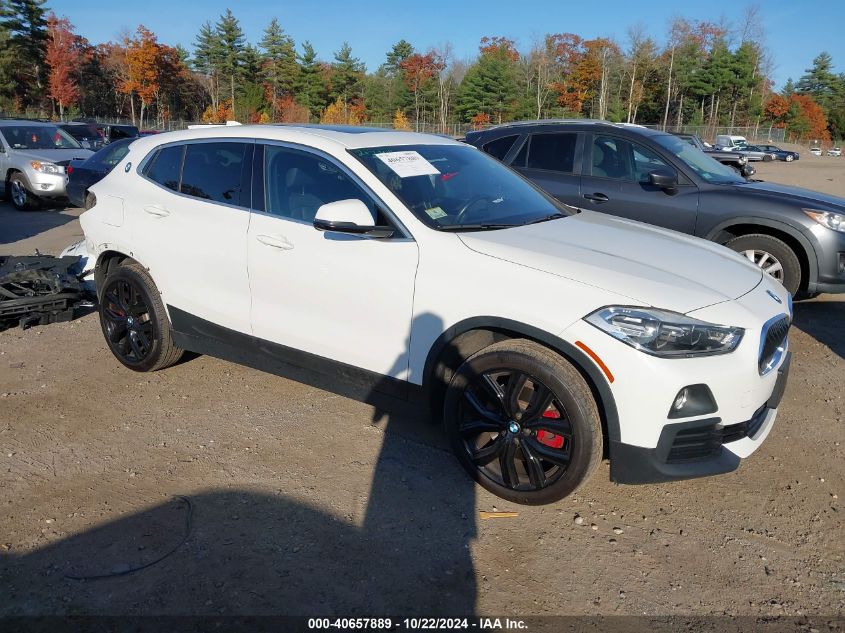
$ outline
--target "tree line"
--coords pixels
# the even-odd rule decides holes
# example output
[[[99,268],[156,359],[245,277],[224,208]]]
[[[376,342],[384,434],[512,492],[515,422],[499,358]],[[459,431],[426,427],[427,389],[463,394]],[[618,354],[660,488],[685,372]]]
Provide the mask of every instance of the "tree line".
[[[42,0],[0,0],[0,112],[61,119],[82,117],[127,118],[141,126],[160,127],[173,120],[267,122],[389,123],[404,129],[442,129],[459,122],[477,127],[518,119],[582,117],[667,126],[697,125],[713,129],[723,126],[783,127],[791,138],[826,140],[845,137],[845,73],[835,74],[831,57],[823,52],[796,83],[790,79],[781,92],[775,92],[770,78],[773,61],[764,43],[759,7],[751,6],[736,24],[675,18],[668,25],[665,44],[659,44],[640,27],[631,27],[622,42],[609,38],[586,39],[574,33],[551,33],[521,49],[514,40],[503,36],[483,37],[474,59],[458,59],[450,45],[420,50],[404,39],[392,45],[379,67],[369,72],[347,43],[342,43],[329,60],[320,59],[310,41],[295,42],[275,17],[271,20],[256,43],[249,42],[232,10],[200,26],[190,49],[159,42],[155,33],[142,25],[112,42],[93,44],[78,34],[69,19],[55,15]]]

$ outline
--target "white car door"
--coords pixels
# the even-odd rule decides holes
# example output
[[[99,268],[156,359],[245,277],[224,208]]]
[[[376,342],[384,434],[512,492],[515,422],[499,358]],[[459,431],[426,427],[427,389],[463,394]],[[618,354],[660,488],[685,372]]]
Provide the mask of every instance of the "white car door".
[[[381,215],[380,223],[388,223],[398,229],[392,238],[376,239],[315,230],[312,223],[319,205],[351,198],[362,199],[376,214],[381,205],[346,169],[324,155],[280,145],[263,145],[264,180],[253,189],[253,213],[249,229],[247,252],[252,301],[251,321],[255,337],[393,378],[407,379],[409,342],[415,276],[418,258],[417,243],[396,224]],[[320,364],[319,357],[303,360]]]
[[[138,190],[124,200],[130,208],[132,242],[139,260],[148,268],[163,297],[175,329],[188,332],[200,326],[195,319],[207,321],[246,334],[250,333],[249,314],[250,299],[246,259],[246,239],[249,221],[251,163],[254,143],[250,141],[212,140],[164,146],[142,166],[143,177],[138,180]]]

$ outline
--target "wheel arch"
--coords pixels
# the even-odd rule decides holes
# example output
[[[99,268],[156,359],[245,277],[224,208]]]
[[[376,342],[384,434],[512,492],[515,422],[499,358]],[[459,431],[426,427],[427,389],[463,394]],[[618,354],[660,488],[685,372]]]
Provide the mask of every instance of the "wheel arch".
[[[576,346],[548,332],[524,323],[499,317],[474,317],[462,321],[450,327],[439,336],[429,350],[423,370],[423,388],[435,419],[440,420],[445,392],[452,375],[466,358],[486,347],[502,340],[518,338],[530,340],[550,350],[566,359],[581,373],[592,391],[600,412],[606,452],[611,442],[621,439],[618,413],[613,395],[604,375],[592,360]]]
[[[818,276],[818,263],[816,251],[813,245],[801,230],[787,223],[765,218],[747,217],[735,217],[716,226],[704,238],[722,244],[736,237],[752,234],[762,234],[777,238],[786,243],[794,251],[800,262],[802,271],[801,289],[805,290],[816,283]]]
[[[94,273],[96,290],[99,298],[99,293],[108,274],[112,268],[117,266],[126,261],[137,261],[131,256],[117,250],[106,250],[98,255]]]

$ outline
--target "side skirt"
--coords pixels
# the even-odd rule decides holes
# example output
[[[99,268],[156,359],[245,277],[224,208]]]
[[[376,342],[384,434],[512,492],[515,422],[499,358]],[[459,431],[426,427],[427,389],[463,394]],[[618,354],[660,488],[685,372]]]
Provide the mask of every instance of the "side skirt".
[[[427,419],[431,416],[422,386],[336,361],[219,326],[168,304],[175,345],[185,350],[222,359],[289,379],[398,413]]]

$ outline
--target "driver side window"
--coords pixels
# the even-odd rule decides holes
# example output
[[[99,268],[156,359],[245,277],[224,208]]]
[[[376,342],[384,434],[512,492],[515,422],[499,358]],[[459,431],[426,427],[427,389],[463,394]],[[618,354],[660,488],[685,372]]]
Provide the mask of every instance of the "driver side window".
[[[358,199],[365,203],[381,225],[386,224],[373,200],[334,163],[320,156],[280,146],[267,145],[264,149],[264,210],[268,213],[295,220],[312,223],[319,207],[325,204],[347,199]]]

